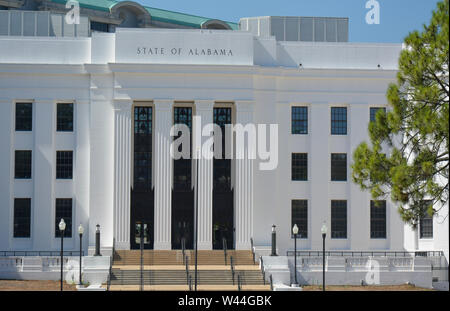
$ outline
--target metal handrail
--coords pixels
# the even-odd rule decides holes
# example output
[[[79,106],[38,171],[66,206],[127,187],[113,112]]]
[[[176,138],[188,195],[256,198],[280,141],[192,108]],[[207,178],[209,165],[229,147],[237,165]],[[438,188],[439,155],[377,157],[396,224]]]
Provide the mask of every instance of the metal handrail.
[[[190,291],[192,291],[192,278],[189,274],[188,279],[189,292]]]
[[[35,256],[39,256],[46,257],[44,256],[53,257],[60,257],[62,252],[58,251],[0,251],[0,257],[10,257]],[[79,256],[81,251],[63,251],[63,256],[68,257],[75,256]],[[83,257],[84,255],[85,251],[82,251],[81,253]]]
[[[189,285],[189,281],[190,277],[189,272],[189,265],[188,267],[189,262],[189,258],[190,257],[186,256],[185,263],[186,276],[187,280],[187,284]]]
[[[185,263],[186,256],[185,249],[185,239],[184,236],[181,240],[182,252],[183,259],[183,263]]]
[[[336,256],[359,257],[370,256],[374,257],[376,256],[393,257],[440,257],[444,256],[443,251],[416,251],[412,252],[404,251],[325,251],[325,256]],[[297,256],[312,257],[322,257],[322,251],[311,251],[297,250]],[[287,256],[294,256],[295,251],[291,250],[286,251]]]
[[[250,238],[251,249],[253,258],[253,262],[256,263],[255,258],[254,243],[253,238]]]
[[[239,273],[237,276],[238,290],[239,291],[241,291],[241,276]]]
[[[270,288],[272,292],[273,290],[273,280],[272,275],[271,273],[269,278],[270,280]]]
[[[144,287],[143,267],[143,257],[144,251],[143,253],[144,247],[144,239],[143,228],[141,224],[140,243],[140,291],[143,291]]]
[[[263,259],[261,255],[260,257],[260,261],[261,269],[263,276],[263,281],[264,285],[266,285],[265,272],[263,261]]]
[[[224,256],[224,260],[226,266],[227,264],[227,243],[226,238],[223,238],[222,240],[223,244]]]
[[[109,292],[111,283],[112,269],[114,259],[115,249],[115,238],[113,238],[112,254],[110,258],[110,264],[108,277],[107,282],[107,292],[108,290]]]
[[[230,264],[232,276],[232,280],[234,286],[235,284],[235,274],[234,265],[233,256],[231,256],[230,259]]]

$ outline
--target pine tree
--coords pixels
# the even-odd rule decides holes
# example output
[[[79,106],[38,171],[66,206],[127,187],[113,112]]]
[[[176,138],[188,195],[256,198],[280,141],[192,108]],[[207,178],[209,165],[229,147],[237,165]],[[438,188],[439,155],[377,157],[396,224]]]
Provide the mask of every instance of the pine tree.
[[[405,39],[405,46],[400,55],[397,82],[390,84],[386,94],[390,109],[386,112],[380,109],[376,115],[376,120],[369,124],[370,145],[364,141],[354,150],[352,169],[352,179],[363,189],[370,191],[374,199],[385,198],[390,195],[392,201],[398,204],[400,214],[404,222],[409,223],[415,228],[422,217],[428,215],[432,216],[441,209],[444,204],[448,204],[449,150],[449,0],[445,0],[438,3],[429,25],[423,25],[423,32],[413,31]]]

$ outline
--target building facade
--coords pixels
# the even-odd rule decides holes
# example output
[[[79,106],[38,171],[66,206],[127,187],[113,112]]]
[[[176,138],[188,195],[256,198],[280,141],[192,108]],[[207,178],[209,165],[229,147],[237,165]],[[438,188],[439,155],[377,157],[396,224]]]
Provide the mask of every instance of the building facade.
[[[86,249],[94,249],[96,224],[100,225],[102,250],[139,248],[140,230],[144,230],[144,246],[149,249],[168,249],[193,248],[195,235],[195,207],[198,206],[198,249],[222,249],[225,242],[230,249],[250,249],[252,242],[257,252],[264,253],[270,249],[272,225],[276,225],[278,253],[293,249],[292,225],[300,226],[298,249],[315,250],[322,248],[321,226],[324,221],[329,227],[327,247],[332,250],[438,250],[448,255],[448,205],[432,219],[424,219],[416,232],[403,224],[395,206],[389,199],[377,204],[351,180],[352,153],[358,144],[368,140],[367,126],[380,109],[389,109],[385,95],[388,84],[395,81],[401,44],[377,44],[349,43],[343,19],[296,20],[297,26],[288,29],[289,18],[275,19],[262,31],[263,17],[250,27],[250,19],[243,19],[240,25],[214,20],[166,13],[165,18],[135,3],[109,1],[108,11],[80,2],[87,24],[67,33],[53,21],[64,1],[37,1],[40,5],[35,12],[41,13],[45,6],[50,18],[42,18],[52,31],[38,36],[38,21],[27,36],[23,25],[18,32],[13,24],[16,15],[7,10],[8,28],[0,37],[0,250],[59,250],[58,222],[63,217],[69,226],[65,233],[67,249],[78,249],[77,226],[82,223],[88,232],[84,236]],[[200,117],[202,125],[215,124],[224,129],[231,125],[256,125],[257,145],[245,144],[243,158],[236,159],[236,138],[215,140],[215,145],[234,146],[233,158],[192,159],[198,145],[204,146],[209,137],[195,134],[204,131],[195,117]],[[174,159],[169,149],[177,136],[170,134],[174,124],[184,124],[191,132],[189,158]],[[277,151],[266,157],[249,158],[247,151],[253,148]],[[261,169],[276,156],[277,164],[272,170]],[[4,7],[13,1],[0,1]],[[268,125],[261,132],[257,125]],[[284,25],[282,34],[275,29]]]

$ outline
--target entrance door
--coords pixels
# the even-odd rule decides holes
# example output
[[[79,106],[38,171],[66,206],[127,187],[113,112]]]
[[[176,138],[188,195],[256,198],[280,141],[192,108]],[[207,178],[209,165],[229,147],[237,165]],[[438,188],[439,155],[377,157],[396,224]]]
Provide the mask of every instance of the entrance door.
[[[172,198],[172,249],[182,249],[182,239],[185,238],[185,245],[186,249],[193,249],[194,241],[193,242],[194,232],[194,211],[193,207],[194,199],[194,192],[192,191],[183,192],[173,191]]]
[[[134,231],[134,244],[138,246],[140,249],[141,238],[141,234],[143,234],[143,243],[144,249],[150,249],[151,243],[151,228],[149,223],[145,223],[138,221],[139,222],[135,222]],[[141,233],[142,229],[144,231]]]

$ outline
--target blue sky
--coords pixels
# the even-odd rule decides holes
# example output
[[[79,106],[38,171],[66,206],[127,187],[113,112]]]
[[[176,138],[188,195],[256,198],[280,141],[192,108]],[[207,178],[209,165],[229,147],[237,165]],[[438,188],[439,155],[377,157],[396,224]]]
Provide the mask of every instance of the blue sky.
[[[380,5],[380,25],[366,25],[365,16],[368,11],[365,7],[367,0],[228,0],[224,1],[212,0],[134,0],[141,3],[152,7],[225,20],[237,23],[241,17],[274,15],[275,16],[318,16],[349,17],[350,25],[349,40],[353,42],[403,42],[404,37],[412,30],[416,29],[421,30],[424,23],[428,23],[438,0],[377,0]]]

